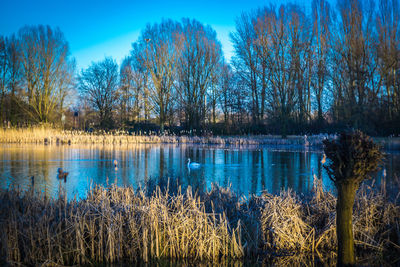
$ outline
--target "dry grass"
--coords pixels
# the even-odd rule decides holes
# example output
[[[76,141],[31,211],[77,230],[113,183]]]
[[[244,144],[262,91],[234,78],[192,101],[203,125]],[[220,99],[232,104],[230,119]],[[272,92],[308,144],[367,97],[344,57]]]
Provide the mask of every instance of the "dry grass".
[[[315,261],[327,265],[335,264],[336,235],[335,230],[335,196],[323,190],[321,181],[316,178],[312,196],[302,198],[290,191],[285,191],[278,195],[264,193],[260,196],[254,196],[247,200],[239,197],[228,188],[222,188],[215,185],[209,192],[193,192],[189,186],[185,191],[175,184],[166,182],[152,190],[113,186],[93,188],[85,199],[66,202],[66,196],[62,195],[55,199],[49,199],[32,191],[23,192],[13,189],[0,191],[0,215],[1,259],[10,264],[34,264],[57,265],[90,264],[101,262],[141,261],[150,262],[156,259],[171,258],[222,264],[227,266],[230,259],[242,259],[258,255],[274,264],[306,265]],[[354,214],[354,229],[359,262],[364,264],[368,258],[362,256],[373,257],[373,263],[380,265],[388,264],[387,255],[395,255],[398,259],[400,234],[400,210],[399,205],[388,200],[384,192],[377,192],[365,186],[358,192]]]
[[[96,262],[115,262],[124,260],[135,261],[139,259],[147,261],[151,258],[188,258],[196,260],[208,260],[216,262],[223,258],[243,258],[243,251],[240,238],[242,226],[230,227],[224,213],[207,213],[203,202],[188,189],[185,193],[179,192],[171,197],[167,191],[162,193],[159,187],[150,198],[141,191],[136,192],[131,188],[122,188],[113,186],[109,188],[97,187],[91,190],[87,198],[80,201],[75,200],[68,202],[62,196],[52,201],[29,192],[23,195],[16,190],[1,192],[2,256],[5,256],[7,262],[29,264],[49,262],[62,265],[73,264],[88,264]]]
[[[208,136],[202,137],[181,135],[183,136],[171,135],[157,135],[151,132],[145,135],[131,135],[127,132],[123,131],[108,132],[102,131],[91,133],[80,131],[64,131],[57,129],[42,127],[33,127],[31,128],[22,128],[0,129],[0,143],[18,143],[22,144],[26,143],[39,144],[139,144],[150,143],[193,144],[205,144],[228,145],[260,145],[283,146],[322,146],[322,141],[329,135],[318,135],[310,136],[305,139],[304,136],[290,136],[286,139],[279,138],[281,136],[265,135],[260,135],[233,137]]]
[[[262,226],[262,230],[264,234],[266,248],[276,250],[279,252],[289,253],[294,251],[305,252],[313,252],[314,238],[315,236],[314,229],[302,219],[302,206],[296,196],[290,191],[284,191],[278,196],[267,194],[262,195],[264,202],[261,218]]]

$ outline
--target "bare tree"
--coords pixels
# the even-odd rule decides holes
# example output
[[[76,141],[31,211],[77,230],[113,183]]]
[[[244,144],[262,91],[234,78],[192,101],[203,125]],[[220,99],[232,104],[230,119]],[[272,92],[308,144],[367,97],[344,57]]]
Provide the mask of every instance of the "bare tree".
[[[135,103],[134,104],[134,120],[140,120],[142,115],[146,121],[149,119],[151,108],[149,96],[150,93],[149,88],[149,73],[147,70],[143,60],[143,56],[145,47],[143,43],[135,43],[132,45],[132,49],[130,53],[130,66],[132,73],[134,92]]]
[[[235,96],[236,97],[238,97],[233,94],[233,77],[234,73],[229,65],[225,63],[221,68],[220,82],[221,92],[219,99],[221,108],[224,115],[224,122],[226,130],[228,129],[230,117],[232,113],[232,107]]]
[[[7,104],[6,119],[12,121],[10,122],[16,123],[18,119],[22,119],[24,116],[18,107],[18,103],[22,103],[21,97],[23,90],[23,74],[22,70],[21,59],[20,42],[18,38],[14,34],[8,38],[6,43],[7,53],[8,72],[7,79],[8,99]]]
[[[383,106],[385,107],[385,113],[388,120],[392,120],[397,115],[400,119],[400,86],[398,74],[398,69],[400,66],[400,41],[399,37],[400,31],[399,17],[400,13],[399,0],[379,0],[379,12],[376,19],[376,25],[378,36],[377,51],[378,59],[378,71],[381,78],[383,88],[382,89]]]
[[[258,120],[264,119],[264,115],[266,111],[267,90],[270,85],[271,72],[268,67],[269,63],[268,64],[269,53],[271,53],[270,48],[268,43],[270,39],[271,29],[271,20],[274,16],[275,10],[275,6],[270,6],[269,8],[263,7],[265,8],[260,9],[254,14],[255,18],[252,18],[252,22],[255,34],[254,38],[253,43],[258,59],[258,65],[256,69],[258,77],[258,89],[254,93],[258,95],[255,99],[257,101],[256,104],[258,106],[256,110],[260,111],[258,115]]]
[[[312,87],[315,95],[317,107],[317,121],[320,126],[323,122],[323,99],[325,87],[327,86],[328,70],[330,30],[331,18],[331,11],[329,3],[325,0],[313,0],[312,4],[313,34],[314,35],[313,50],[314,68],[312,80]]]
[[[113,127],[112,110],[117,100],[116,92],[118,88],[118,64],[111,58],[106,58],[102,61],[97,63],[93,63],[85,70],[83,70],[79,76],[79,87],[82,95],[92,106],[98,113],[101,128],[109,128]]]
[[[164,126],[172,104],[172,98],[177,66],[177,61],[180,55],[180,47],[181,41],[180,28],[180,24],[171,20],[164,20],[159,24],[147,25],[145,30],[142,33],[137,46],[143,52],[140,58],[140,61],[149,74],[149,79],[151,82],[148,87],[149,92],[148,96],[151,100],[153,107],[159,118],[159,124],[162,132],[164,130]]]
[[[204,125],[204,120],[206,116],[206,93],[210,88],[214,77],[219,66],[222,61],[222,54],[221,45],[216,38],[216,33],[210,26],[206,26],[195,20],[183,19],[182,53],[179,59],[178,92],[180,101],[185,111],[187,127],[191,130],[194,129],[200,129],[200,126]]]
[[[2,36],[0,36],[0,115],[1,123],[3,123],[5,116],[4,112],[5,102],[6,86],[8,78],[7,76],[8,70],[8,58],[5,38]]]
[[[290,70],[293,74],[291,75],[292,79],[293,87],[296,92],[297,110],[297,122],[300,126],[304,127],[310,119],[311,107],[311,90],[312,64],[313,66],[311,43],[312,43],[311,26],[305,15],[297,5],[288,5],[286,8],[286,15],[290,20],[286,23],[288,30],[290,50]]]
[[[290,34],[290,28],[294,22],[292,16],[295,14],[291,12],[287,12],[285,6],[281,6],[277,13],[271,13],[269,19],[265,20],[268,25],[269,33],[270,31],[269,38],[263,43],[268,47],[264,48],[268,51],[267,57],[270,75],[269,76],[270,87],[269,96],[269,106],[271,116],[279,121],[282,136],[286,138],[289,121],[293,114],[296,103],[296,97],[295,82],[297,77],[295,77],[295,66],[297,58],[295,53],[296,45],[295,41]]]
[[[333,57],[333,66],[332,77],[334,81],[335,101],[334,109],[338,109],[338,114],[343,121],[355,128],[366,128],[371,121],[368,117],[374,106],[378,98],[380,81],[376,79],[377,60],[375,50],[375,44],[373,16],[374,10],[373,1],[366,1],[352,0],[350,1],[339,1],[338,5],[340,17],[340,22],[336,23],[337,28],[332,39],[333,49],[332,53]]]
[[[118,101],[120,104],[118,108],[121,126],[124,127],[129,123],[133,106],[133,102],[134,78],[133,79],[134,74],[131,65],[131,61],[132,61],[130,57],[126,57],[123,61],[120,68],[120,84],[118,90]]]
[[[18,34],[20,41],[20,55],[24,77],[24,81],[26,88],[26,97],[29,108],[24,110],[36,121],[45,123],[54,120],[54,111],[62,109],[63,103],[68,92],[71,88],[75,68],[74,61],[69,58],[69,46],[62,33],[58,28],[53,29],[48,26],[28,26],[21,29]],[[21,108],[26,107],[21,104]]]
[[[251,111],[253,124],[258,124],[260,119],[260,103],[259,99],[260,95],[258,91],[259,90],[258,77],[257,78],[258,73],[257,69],[259,63],[260,53],[264,59],[264,50],[259,50],[257,55],[256,46],[256,35],[254,23],[254,13],[243,13],[240,17],[236,19],[236,31],[230,35],[235,51],[235,55],[232,61],[236,71],[241,77],[242,81],[247,83],[247,87],[250,91],[251,101]],[[265,29],[260,27],[265,24],[260,24],[256,19],[257,23],[256,26],[259,31],[263,31]]]

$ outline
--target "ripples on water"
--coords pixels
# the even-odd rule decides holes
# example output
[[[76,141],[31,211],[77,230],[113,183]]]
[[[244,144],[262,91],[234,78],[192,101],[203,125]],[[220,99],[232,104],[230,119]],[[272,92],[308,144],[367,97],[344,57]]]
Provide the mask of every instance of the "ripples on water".
[[[334,186],[327,176],[320,162],[322,158],[322,151],[282,151],[266,147],[248,147],[244,148],[186,145],[143,145],[125,146],[82,145],[78,146],[12,145],[1,145],[0,150],[0,187],[5,188],[13,184],[25,188],[29,187],[31,183],[30,176],[35,175],[35,188],[53,196],[57,194],[60,185],[66,189],[69,199],[75,195],[80,198],[84,197],[91,185],[100,184],[105,186],[109,183],[116,183],[120,185],[131,185],[135,188],[143,184],[149,179],[157,179],[161,177],[171,177],[178,178],[184,186],[190,185],[200,189],[209,189],[214,181],[222,186],[231,186],[234,191],[240,194],[259,194],[263,189],[276,194],[283,188],[290,188],[299,193],[308,194],[312,188],[313,174],[321,177],[326,188],[332,190]],[[389,191],[396,186],[393,177],[399,177],[400,169],[400,154],[388,154],[385,163],[387,179],[387,186]],[[193,161],[201,163],[201,168],[194,170],[189,170],[187,166],[187,157]],[[60,167],[69,173],[66,182],[57,178],[57,171]],[[383,171],[374,174],[376,181],[375,185],[380,183]],[[118,160],[118,167],[116,170],[112,161]]]

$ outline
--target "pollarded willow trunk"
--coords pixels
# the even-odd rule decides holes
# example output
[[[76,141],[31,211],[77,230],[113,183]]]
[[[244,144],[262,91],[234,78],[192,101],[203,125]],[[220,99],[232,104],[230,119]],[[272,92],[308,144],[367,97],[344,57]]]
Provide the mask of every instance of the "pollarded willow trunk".
[[[336,219],[337,229],[338,251],[338,266],[353,266],[355,262],[354,244],[352,222],[353,207],[356,193],[358,186],[357,182],[349,181],[338,181],[336,185],[338,192],[337,204],[336,209],[337,215]]]
[[[328,140],[324,140],[324,151],[328,160],[328,164],[324,166],[328,175],[335,184],[338,191],[337,205],[336,209],[337,215],[336,219],[338,248],[338,266],[354,266],[355,262],[355,254],[352,223],[352,215],[355,195],[360,183],[365,179],[370,177],[371,173],[376,171],[383,157],[380,147],[374,143],[372,139],[359,131],[341,133],[338,139]]]

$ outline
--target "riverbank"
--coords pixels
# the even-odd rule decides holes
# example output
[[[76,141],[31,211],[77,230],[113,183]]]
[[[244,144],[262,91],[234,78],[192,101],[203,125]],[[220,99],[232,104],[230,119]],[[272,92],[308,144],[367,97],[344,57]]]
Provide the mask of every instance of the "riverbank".
[[[7,144],[104,144],[123,145],[146,144],[191,144],[214,145],[230,145],[235,146],[258,145],[265,145],[282,148],[322,148],[322,141],[327,138],[335,138],[335,135],[322,134],[306,136],[289,136],[286,138],[276,135],[259,135],[237,136],[190,136],[184,135],[180,136],[174,135],[155,135],[153,132],[145,135],[132,135],[127,132],[121,131],[109,132],[101,131],[92,133],[81,131],[74,131],[37,127],[31,128],[22,128],[0,129],[0,143]],[[374,138],[376,142],[380,143],[383,148],[387,150],[400,150],[400,137],[394,137],[392,138]]]
[[[32,190],[21,192],[15,189],[4,190],[0,191],[0,207],[1,255],[2,261],[12,264],[39,264],[43,263],[59,265],[91,264],[102,262],[135,262],[166,258],[215,263],[230,259],[241,259],[257,257],[270,257],[274,258],[278,255],[296,255],[305,258],[315,254],[323,264],[336,264],[333,255],[336,248],[335,219],[335,209],[336,199],[332,193],[324,191],[320,180],[315,179],[312,196],[302,197],[290,191],[282,191],[278,196],[265,193],[260,196],[253,196],[247,200],[237,196],[229,189],[216,186],[209,192],[194,192],[189,188],[184,190],[174,183],[165,182],[155,186],[148,185],[145,189],[135,190],[129,187],[121,187],[113,186],[92,188],[85,199],[68,201],[64,194],[55,199],[48,199]],[[400,251],[400,208],[397,197],[393,202],[389,201],[384,191],[371,190],[365,185],[357,194],[354,212],[354,232],[359,262],[379,265],[392,264]],[[361,255],[369,255],[369,259]]]
[[[27,143],[42,144],[152,144],[156,143],[179,144],[202,144],[225,145],[262,145],[285,146],[308,146],[313,147],[322,145],[322,140],[334,136],[324,135],[317,135],[305,137],[303,136],[290,136],[283,140],[280,136],[268,135],[234,136],[209,136],[201,137],[197,136],[157,135],[150,133],[147,135],[131,135],[125,131],[107,132],[101,131],[94,133],[90,133],[82,131],[64,131],[56,129],[36,127],[38,128],[16,129],[0,129],[0,143],[19,143],[23,144]]]

